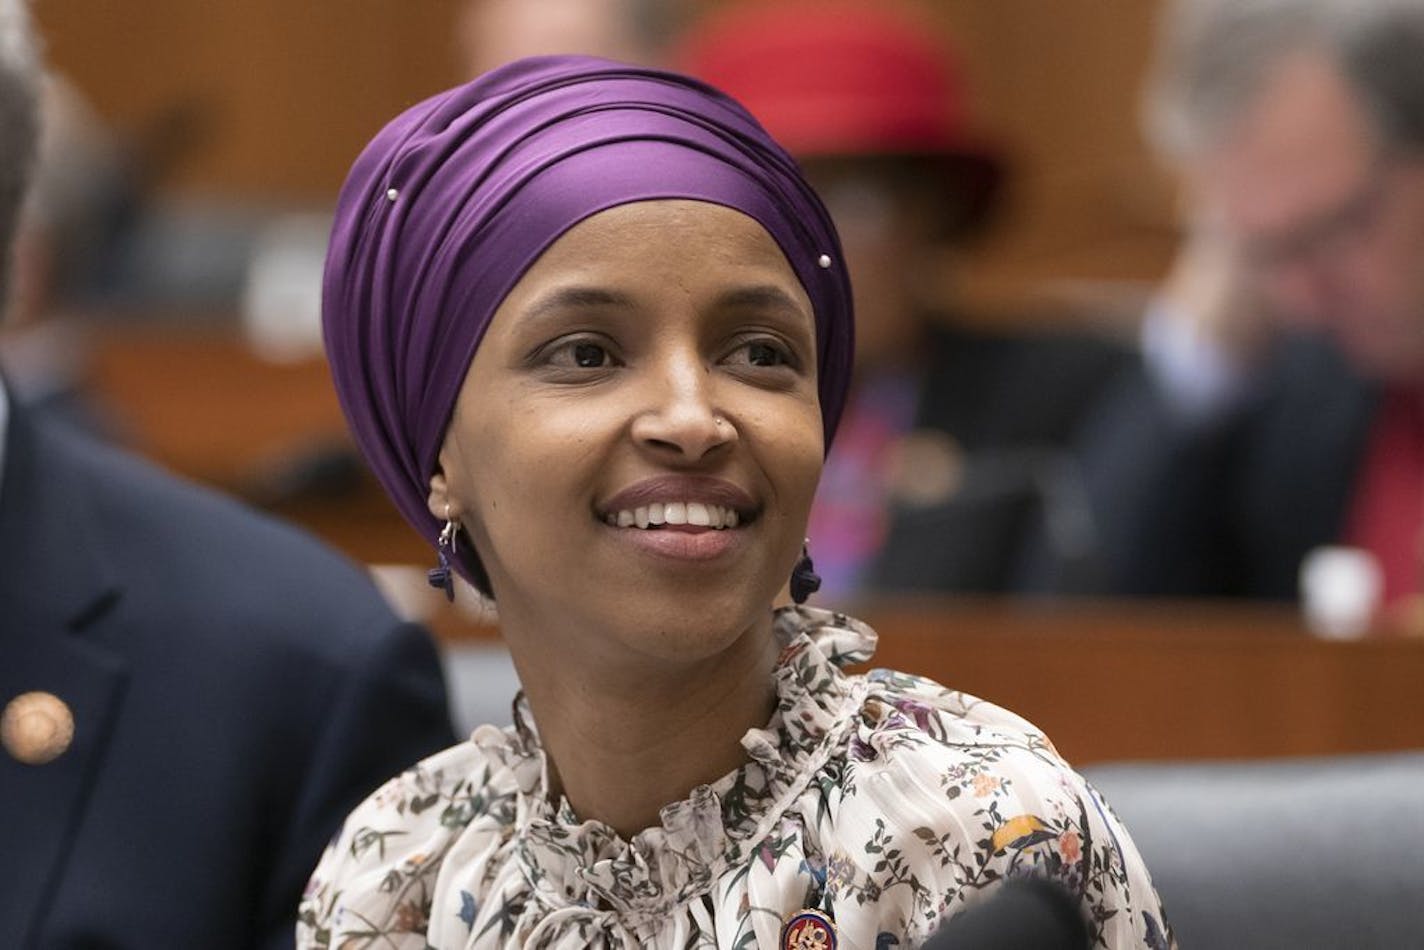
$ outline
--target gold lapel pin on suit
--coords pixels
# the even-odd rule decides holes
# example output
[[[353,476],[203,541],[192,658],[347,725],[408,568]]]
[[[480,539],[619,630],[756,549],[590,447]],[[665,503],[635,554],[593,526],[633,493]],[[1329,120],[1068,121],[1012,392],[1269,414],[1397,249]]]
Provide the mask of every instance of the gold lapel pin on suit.
[[[68,749],[73,739],[75,725],[73,715],[68,705],[52,693],[37,691],[18,695],[9,702],[0,716],[0,743],[15,760],[28,765],[43,765],[56,759]]]

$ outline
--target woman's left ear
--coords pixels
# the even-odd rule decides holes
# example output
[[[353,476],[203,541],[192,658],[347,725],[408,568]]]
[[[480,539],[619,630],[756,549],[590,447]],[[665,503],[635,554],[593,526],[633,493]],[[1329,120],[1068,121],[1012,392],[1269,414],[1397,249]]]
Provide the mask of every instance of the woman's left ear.
[[[428,509],[433,516],[442,521],[448,520],[453,507],[450,502],[446,480],[442,470],[438,469],[430,478],[427,500]]]

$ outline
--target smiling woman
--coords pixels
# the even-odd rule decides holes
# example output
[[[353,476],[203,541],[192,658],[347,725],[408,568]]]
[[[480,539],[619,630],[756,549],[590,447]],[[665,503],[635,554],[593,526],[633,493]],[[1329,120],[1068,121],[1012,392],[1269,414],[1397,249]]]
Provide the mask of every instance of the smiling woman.
[[[850,379],[851,293],[829,217],[791,160],[737,104],[684,76],[572,56],[520,61],[415,107],[391,123],[361,155],[343,191],[326,271],[325,322],[334,378],[357,439],[401,511],[457,572],[492,596],[523,687],[514,728],[488,728],[393,780],[353,814],[311,880],[298,931],[302,947],[881,947],[922,943],[938,925],[1019,874],[1055,877],[1076,896],[1094,939],[1114,948],[1170,942],[1147,873],[1123,828],[1038,731],[1008,712],[926,680],[882,670],[860,678],[841,671],[873,650],[874,633],[850,617],[805,606],[772,607],[790,575],[799,601],[814,587],[802,533]]]

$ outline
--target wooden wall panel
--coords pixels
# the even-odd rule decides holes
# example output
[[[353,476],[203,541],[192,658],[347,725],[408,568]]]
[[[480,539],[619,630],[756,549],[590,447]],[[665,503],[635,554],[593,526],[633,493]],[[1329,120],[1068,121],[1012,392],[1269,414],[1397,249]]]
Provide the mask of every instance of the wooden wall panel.
[[[1010,205],[997,238],[976,263],[981,291],[1006,293],[1022,282],[1148,279],[1159,276],[1173,245],[1171,190],[1139,134],[1139,90],[1148,65],[1159,0],[996,0],[942,0],[935,6],[963,52],[980,106],[980,119],[1002,142],[1013,169]]]
[[[172,105],[195,100],[211,109],[211,138],[173,184],[179,190],[318,201],[330,201],[359,149],[382,122],[407,105],[461,78],[450,30],[456,0],[40,0],[36,12],[48,39],[51,61],[90,95],[101,114],[123,129],[135,130]]]

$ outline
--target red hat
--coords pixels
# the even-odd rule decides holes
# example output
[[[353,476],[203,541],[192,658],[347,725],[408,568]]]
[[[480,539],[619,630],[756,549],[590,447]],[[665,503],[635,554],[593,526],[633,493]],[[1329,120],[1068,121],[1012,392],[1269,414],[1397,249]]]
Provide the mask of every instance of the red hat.
[[[1001,174],[999,156],[970,132],[966,85],[958,57],[930,22],[893,0],[753,0],[724,8],[687,34],[673,53],[673,65],[718,87],[743,103],[784,147],[798,157],[922,156],[942,159],[952,183],[973,195],[979,217],[987,210]]]

